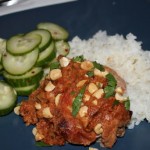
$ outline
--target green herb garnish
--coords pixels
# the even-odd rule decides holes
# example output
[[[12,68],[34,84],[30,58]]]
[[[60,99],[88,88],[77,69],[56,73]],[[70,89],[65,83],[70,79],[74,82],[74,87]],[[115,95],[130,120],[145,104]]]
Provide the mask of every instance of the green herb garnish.
[[[43,142],[36,142],[35,145],[41,147],[43,147],[52,146]]]
[[[117,82],[114,76],[110,73],[109,72],[106,76],[106,77],[108,81],[108,85],[112,86],[116,86]]]
[[[103,65],[100,64],[95,61],[93,62],[94,68],[100,69],[98,70],[102,71],[106,71],[105,70],[103,66]]]
[[[110,73],[106,75],[107,81],[108,79],[108,84],[107,85],[104,89],[105,94],[105,98],[109,98],[109,97],[114,95],[115,90],[117,83],[116,78],[115,80],[114,76]]]
[[[57,62],[54,62],[50,63],[50,68],[51,70],[60,68],[60,63],[56,61]]]
[[[93,71],[89,71],[86,73],[89,77],[93,77],[94,76],[94,72]]]
[[[116,99],[113,103],[113,107],[119,104],[120,102],[117,100]]]
[[[108,85],[109,86],[107,86],[104,88],[105,98],[107,98],[111,97],[114,93],[115,88]]]
[[[84,56],[82,55],[74,57],[73,56],[73,61],[76,62],[83,62],[84,60]]]
[[[76,92],[75,91],[71,91],[70,95],[71,93],[71,95],[75,95]]]
[[[80,90],[78,94],[75,98],[72,105],[72,115],[75,117],[77,114],[80,108],[82,101],[83,96],[86,88],[86,86],[83,86],[81,90]]]
[[[130,110],[130,101],[129,96],[125,102],[124,100],[124,105],[126,109],[126,110]]]

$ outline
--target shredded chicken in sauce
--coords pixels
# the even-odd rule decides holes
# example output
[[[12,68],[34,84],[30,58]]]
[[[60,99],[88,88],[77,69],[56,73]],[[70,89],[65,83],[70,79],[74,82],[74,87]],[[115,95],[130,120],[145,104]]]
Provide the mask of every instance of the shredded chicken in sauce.
[[[129,98],[124,96],[124,93],[126,88],[124,80],[118,76],[116,72],[110,68],[101,65],[97,63],[82,59],[78,59],[81,57],[70,59],[66,57],[59,56],[58,59],[59,67],[51,69],[48,75],[41,82],[40,87],[30,95],[28,100],[22,101],[19,111],[19,113],[23,118],[24,122],[28,125],[35,125],[33,132],[36,141],[41,141],[47,144],[52,145],[64,145],[65,143],[80,144],[85,146],[89,145],[94,142],[99,138],[102,146],[110,148],[113,146],[117,139],[117,137],[120,137],[124,135],[126,126],[130,121],[132,113],[129,109]]]

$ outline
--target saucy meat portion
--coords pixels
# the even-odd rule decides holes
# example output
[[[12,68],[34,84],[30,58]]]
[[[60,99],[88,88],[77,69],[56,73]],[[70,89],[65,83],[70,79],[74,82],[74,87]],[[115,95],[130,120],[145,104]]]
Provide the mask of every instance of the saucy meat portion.
[[[36,125],[33,129],[33,133],[36,141],[41,141],[47,144],[52,145],[64,145],[65,143],[80,144],[85,146],[89,145],[98,139],[102,146],[106,147],[111,148],[116,141],[117,137],[123,136],[125,132],[125,128],[130,121],[132,113],[129,109],[129,98],[124,96],[125,88],[125,82],[119,77],[115,71],[96,62],[92,62],[81,58],[82,57],[76,57],[72,59],[66,57],[58,56],[58,65],[52,68],[49,73],[41,82],[39,88],[32,93],[29,97],[28,100],[22,101],[19,112],[23,119],[26,125]]]

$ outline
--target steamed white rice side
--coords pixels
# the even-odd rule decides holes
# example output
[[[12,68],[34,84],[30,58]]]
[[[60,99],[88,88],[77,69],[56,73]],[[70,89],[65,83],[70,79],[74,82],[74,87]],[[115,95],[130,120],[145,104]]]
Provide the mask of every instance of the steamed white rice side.
[[[129,128],[133,128],[135,126],[133,125],[138,125],[139,123],[145,119],[147,119],[149,123],[150,121],[150,108],[149,110],[150,102],[150,76],[149,78],[150,72],[150,51],[146,51],[142,50],[141,44],[143,43],[136,41],[136,36],[130,33],[124,38],[122,35],[117,34],[113,36],[109,36],[106,31],[99,31],[91,38],[87,40],[82,40],[77,36],[72,39],[73,40],[69,42],[71,47],[71,51],[70,52],[69,57],[73,57],[81,55],[84,55],[85,58],[91,60],[96,61],[104,65],[106,65],[112,68],[117,71],[120,76],[124,78],[127,84],[127,93],[126,93],[129,97],[131,101],[131,109],[133,112],[132,120],[130,126],[129,124]]]

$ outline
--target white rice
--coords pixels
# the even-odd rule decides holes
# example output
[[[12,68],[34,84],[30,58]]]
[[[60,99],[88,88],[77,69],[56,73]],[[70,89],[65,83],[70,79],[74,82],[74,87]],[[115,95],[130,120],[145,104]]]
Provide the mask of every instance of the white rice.
[[[72,57],[82,55],[87,59],[99,62],[100,63],[108,66],[112,68],[117,71],[120,76],[124,78],[127,83],[127,94],[129,97],[131,101],[131,109],[133,112],[132,120],[130,126],[129,124],[129,128],[133,128],[135,126],[133,125],[138,125],[139,123],[145,119],[147,119],[149,123],[150,121],[150,108],[149,110],[150,104],[150,76],[149,78],[150,72],[150,51],[146,51],[142,50],[141,44],[143,43],[136,41],[136,36],[132,35],[134,34],[129,33],[125,38],[121,35],[115,34],[117,35],[111,36],[107,35],[106,31],[99,31],[91,38],[87,40],[82,40],[77,36],[72,39],[73,40],[69,42],[71,47],[71,51],[70,52],[69,57]]]

